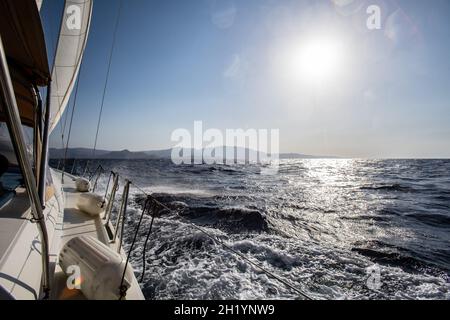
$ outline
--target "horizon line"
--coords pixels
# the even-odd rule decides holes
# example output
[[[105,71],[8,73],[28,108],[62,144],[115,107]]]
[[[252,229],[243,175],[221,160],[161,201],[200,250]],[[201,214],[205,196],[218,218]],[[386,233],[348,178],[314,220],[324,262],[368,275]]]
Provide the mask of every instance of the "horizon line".
[[[380,156],[349,156],[327,155],[316,155],[308,153],[294,151],[290,151],[286,152],[283,151],[278,153],[278,155],[301,155],[309,157],[314,157],[317,161],[317,159],[340,160],[450,160],[450,156],[431,156],[427,157],[421,156],[390,156],[386,157]],[[127,148],[116,150],[101,149],[97,149],[97,151],[112,152],[122,152],[126,151],[134,153],[142,153],[156,151],[168,151],[174,149],[173,147],[169,148],[162,148],[143,150],[131,150]],[[93,150],[93,147],[70,147],[67,149],[82,149]],[[61,150],[65,150],[65,148],[51,147],[48,149]],[[221,146],[224,147],[233,148],[228,146]],[[195,150],[197,149],[190,148],[189,149]],[[256,152],[259,151],[251,149]],[[242,146],[237,148],[243,148]],[[213,147],[216,148],[221,148],[219,147]]]

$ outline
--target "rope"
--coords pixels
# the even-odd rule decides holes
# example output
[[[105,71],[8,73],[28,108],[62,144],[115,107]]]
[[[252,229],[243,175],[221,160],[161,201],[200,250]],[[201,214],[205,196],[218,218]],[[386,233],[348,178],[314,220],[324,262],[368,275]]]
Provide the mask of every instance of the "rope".
[[[143,281],[146,269],[146,252],[147,246],[152,230],[153,225],[157,210],[156,209],[156,202],[153,202],[151,207],[152,215],[151,222],[149,228],[144,245],[142,253],[142,262],[143,264],[141,277],[140,282],[142,282]]]
[[[138,232],[140,228],[143,218],[144,215],[148,208],[148,205],[150,201],[150,197],[147,197],[147,198],[143,206],[142,213],[140,217],[139,221],[134,234],[133,240],[129,249],[121,280],[119,289],[120,293],[119,301],[120,300],[121,300],[126,296],[127,288],[124,284],[125,277],[132,251],[134,246],[137,239]],[[125,222],[125,215],[123,218],[122,224],[126,223]]]
[[[140,191],[147,196],[147,199],[152,199],[152,201],[170,212],[175,214],[188,224],[215,242],[223,246],[224,248],[238,256],[249,264],[260,270],[269,276],[283,284],[304,298],[308,300],[314,300],[308,294],[297,288],[289,282],[270,271],[259,265],[248,258],[240,252],[234,249],[228,245],[222,240],[212,235],[202,228],[188,221],[176,211],[170,208],[166,205],[160,202],[151,195],[150,195],[141,187],[133,183],[134,186]],[[135,237],[138,236],[136,232]],[[133,240],[133,246],[135,241]],[[141,225],[139,223],[138,227]],[[141,218],[142,221],[142,215]]]
[[[123,1],[119,0],[119,6],[115,24],[113,35],[113,40],[110,52],[108,65],[107,72],[102,98],[100,110],[97,126],[95,139],[93,153],[93,159],[95,159],[96,152],[99,132],[102,116],[107,89],[109,78],[114,50],[116,43],[116,39],[121,13]]]

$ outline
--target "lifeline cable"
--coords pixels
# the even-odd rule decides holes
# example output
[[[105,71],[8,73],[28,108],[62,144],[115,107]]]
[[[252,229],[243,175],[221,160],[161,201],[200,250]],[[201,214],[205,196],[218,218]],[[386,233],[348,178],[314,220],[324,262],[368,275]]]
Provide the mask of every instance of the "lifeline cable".
[[[143,281],[146,269],[146,251],[149,239],[152,232],[152,229],[157,210],[156,209],[157,202],[153,202],[150,208],[151,212],[152,212],[152,216],[149,228],[144,245],[142,253],[142,262],[143,264],[141,277],[140,282],[142,282]]]
[[[137,237],[143,218],[144,215],[148,208],[149,202],[150,197],[148,197],[145,202],[143,206],[142,212],[137,226],[134,235],[133,240],[130,246],[127,256],[120,284],[119,291],[120,293],[119,300],[121,300],[126,296],[127,288],[124,284],[126,273],[133,248],[137,239]],[[126,223],[125,222],[125,215],[123,218],[122,224]]]

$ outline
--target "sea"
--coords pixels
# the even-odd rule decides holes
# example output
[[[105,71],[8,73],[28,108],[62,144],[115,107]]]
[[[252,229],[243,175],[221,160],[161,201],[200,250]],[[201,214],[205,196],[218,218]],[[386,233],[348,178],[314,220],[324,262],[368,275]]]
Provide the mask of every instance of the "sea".
[[[131,261],[146,299],[302,299],[299,290],[314,299],[450,299],[450,160],[377,160],[335,159],[281,160],[275,169],[257,165],[176,165],[166,159],[146,160],[91,160],[88,164],[93,169],[100,164],[104,169],[98,180],[97,192],[103,194],[108,183],[109,172],[114,171],[132,182],[127,209],[123,248],[128,252],[137,231],[136,241],[131,252]],[[155,217],[144,256],[143,252],[151,221],[150,211],[145,213],[139,231],[137,227],[147,193],[168,208],[155,210]],[[74,173],[82,175],[87,160],[78,160],[73,167]],[[115,208],[119,208],[124,180],[121,180]]]

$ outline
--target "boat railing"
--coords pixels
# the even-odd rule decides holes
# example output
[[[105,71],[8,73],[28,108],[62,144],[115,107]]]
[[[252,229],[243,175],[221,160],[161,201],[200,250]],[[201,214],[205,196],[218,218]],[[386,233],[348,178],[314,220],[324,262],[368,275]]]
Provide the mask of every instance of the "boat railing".
[[[119,183],[120,177],[118,173],[111,171],[109,176],[104,198],[104,204],[106,201],[106,208],[103,218],[104,222],[104,226],[108,234],[110,244],[115,244],[117,252],[120,254],[122,253],[123,238],[125,233],[130,187],[132,183],[129,179],[124,179],[124,183],[122,195],[117,215],[114,224],[112,223],[111,218],[117,192],[119,188]],[[126,255],[126,261],[121,282],[120,294],[121,298],[126,297],[126,289],[123,285],[123,283],[127,267],[137,239],[142,223],[144,215],[151,214],[151,221],[143,248],[142,257],[143,267],[141,277],[141,283],[145,274],[146,255],[145,254],[150,236],[152,231],[153,224],[156,214],[160,209],[153,199],[148,195],[144,202],[138,224],[133,232],[133,239]],[[110,193],[108,196],[109,186],[112,178],[113,182]]]
[[[129,191],[131,182],[128,180],[126,180],[124,185],[120,208],[116,221],[116,223],[114,229],[114,235],[112,241],[114,243],[116,243],[117,238],[119,235],[119,241],[117,245],[117,249],[119,253],[122,246],[122,244],[124,232],[126,217],[127,208],[128,202]]]
[[[21,170],[31,206],[32,221],[38,225],[39,238],[41,247],[42,279],[42,286],[43,298],[47,299],[50,293],[50,274],[49,243],[44,213],[45,199],[45,176],[46,152],[48,137],[43,140],[43,151],[40,159],[41,163],[39,175],[36,179],[32,166],[29,160],[18,106],[4,47],[1,36],[0,37],[0,98],[5,116],[8,129],[11,137],[11,141]],[[47,103],[46,118],[49,112],[49,104]],[[48,134],[48,122],[44,131]]]
[[[141,187],[137,185],[130,180],[119,176],[119,173],[111,171],[107,183],[105,192],[103,205],[107,204],[102,218],[104,222],[103,224],[107,232],[110,244],[116,244],[117,252],[126,255],[126,266],[128,266],[132,254],[141,228],[144,216],[149,215],[151,219],[146,232],[145,242],[142,248],[142,268],[140,282],[144,281],[144,277],[146,270],[146,255],[147,247],[152,231],[155,218],[164,211],[172,213],[177,216],[193,228],[224,248],[233,253],[243,261],[276,280],[298,294],[301,298],[309,300],[313,299],[310,295],[299,289],[287,280],[272,272],[250,259],[244,254],[235,249],[223,240],[211,234],[204,228],[189,221],[179,212],[158,201],[154,196],[148,193]],[[145,196],[145,200],[141,203],[142,209],[137,226],[128,234],[132,235],[132,241],[127,250],[122,250],[123,238],[125,234],[126,223],[128,218],[127,212],[130,189],[131,185]],[[122,178],[123,183],[123,190],[121,199],[116,202],[116,195],[119,188],[119,182]],[[115,218],[114,225],[112,219],[112,213],[116,203],[119,204]],[[121,298],[126,297],[126,288],[121,284],[120,293]],[[123,284],[126,270],[125,267],[121,283]],[[91,181],[93,176],[91,173]]]

